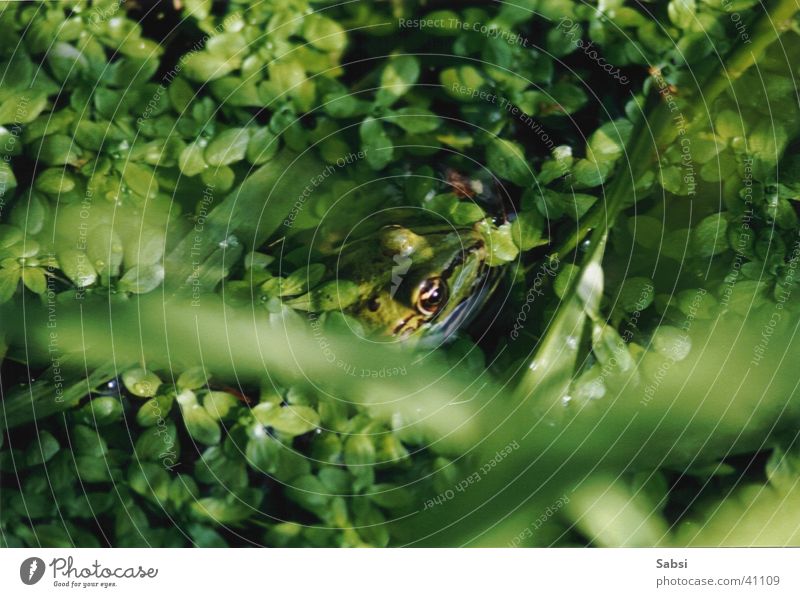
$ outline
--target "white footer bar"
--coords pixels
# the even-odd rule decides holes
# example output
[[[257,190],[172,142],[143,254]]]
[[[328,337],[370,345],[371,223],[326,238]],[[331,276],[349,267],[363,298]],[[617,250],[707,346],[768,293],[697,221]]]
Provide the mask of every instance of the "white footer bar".
[[[603,595],[800,595],[800,549],[504,549],[291,550],[283,549],[16,549],[0,550],[0,591],[4,595],[105,595],[141,597],[154,591],[159,595],[194,596],[288,595],[329,597],[467,595],[576,595],[580,590]]]

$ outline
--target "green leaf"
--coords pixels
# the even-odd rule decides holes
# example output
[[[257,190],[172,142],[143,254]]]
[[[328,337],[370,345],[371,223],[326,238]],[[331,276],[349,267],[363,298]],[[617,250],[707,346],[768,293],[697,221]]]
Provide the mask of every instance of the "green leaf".
[[[561,270],[556,277],[553,286],[554,292],[560,299],[564,299],[569,288],[580,271],[580,267],[572,263],[566,263],[562,265]]]
[[[54,436],[46,430],[41,430],[38,435],[38,438],[32,442],[27,451],[26,456],[26,465],[33,466],[47,462],[59,451],[60,447],[58,442]]]
[[[662,241],[663,229],[661,221],[651,216],[635,216],[627,220],[627,229],[637,244],[650,249],[656,248]]]
[[[312,475],[305,475],[293,480],[290,485],[286,490],[286,497],[306,509],[314,513],[323,513],[327,507],[332,497],[324,486],[316,476]]]
[[[352,435],[346,441],[344,447],[344,461],[349,466],[357,469],[364,466],[374,464],[375,461],[376,451],[373,441],[370,437],[363,435]]]
[[[199,21],[203,21],[210,15],[213,8],[213,0],[183,0],[184,14],[193,19]]]
[[[225,165],[205,169],[201,174],[201,179],[204,184],[216,191],[223,193],[229,191],[232,187],[235,181],[235,173],[231,167]]]
[[[219,391],[210,391],[203,398],[203,406],[212,418],[217,419],[223,419],[227,417],[239,403],[238,399],[230,393]]]
[[[633,127],[630,121],[626,120],[616,120],[603,125],[592,134],[589,139],[587,145],[587,158],[599,164],[605,162],[615,161],[622,156],[625,147],[632,132]]]
[[[408,55],[401,55],[391,58],[382,71],[380,83],[381,87],[376,94],[376,104],[388,107],[408,92],[411,87],[416,83],[420,73],[420,65],[416,57]]]
[[[368,496],[371,501],[383,508],[390,509],[396,509],[408,507],[412,505],[414,500],[414,494],[406,487],[397,486],[387,483],[380,483],[373,486],[370,490]]]
[[[138,459],[146,461],[156,461],[169,455],[174,459],[177,454],[177,431],[173,422],[169,421],[163,425],[159,425],[147,428],[138,438],[135,445],[135,454]]]
[[[466,65],[458,68],[448,68],[442,71],[440,78],[444,91],[453,98],[463,102],[467,102],[486,101],[479,95],[489,83],[486,78],[474,67],[470,65]]]
[[[180,407],[187,430],[190,436],[198,442],[208,445],[214,445],[219,443],[221,439],[221,430],[217,422],[197,401],[196,397],[193,392],[186,390],[177,396],[177,400]]]
[[[219,166],[228,165],[241,160],[245,157],[250,139],[250,133],[248,129],[244,128],[233,128],[224,131],[213,139],[208,145],[205,150],[204,156],[207,163],[213,166]]]
[[[110,120],[114,119],[118,120],[129,111],[129,106],[127,102],[131,102],[131,97],[123,94],[121,90],[117,90],[101,87],[94,92],[93,101],[97,111],[101,115],[106,119]]]
[[[572,171],[577,184],[581,188],[591,188],[599,185],[603,183],[611,169],[611,162],[597,162],[587,159],[580,159],[574,165]]]
[[[43,171],[35,180],[34,187],[38,190],[51,195],[60,195],[72,191],[75,187],[75,179],[67,172],[58,168],[52,168]]]
[[[291,296],[301,294],[316,286],[323,279],[326,269],[323,264],[310,264],[312,265],[296,270],[289,275],[285,280],[280,278],[274,278],[271,280],[277,280],[279,284],[279,296]]]
[[[137,412],[136,419],[139,425],[147,427],[158,424],[168,418],[174,399],[175,398],[170,394],[159,395],[148,400],[141,406]]]
[[[201,520],[208,520],[216,524],[231,524],[241,522],[257,512],[248,504],[254,504],[258,502],[258,492],[252,489],[247,491],[244,503],[240,497],[233,494],[228,494],[223,498],[202,498],[190,504],[190,508],[194,516]]]
[[[70,44],[62,42],[57,42],[51,47],[46,56],[52,72],[59,81],[63,81],[76,76],[87,69],[89,65],[87,58],[82,52]]]
[[[227,76],[210,83],[210,87],[214,96],[227,106],[248,107],[261,107],[263,104],[256,81],[251,79],[246,80],[233,76]]]
[[[19,93],[12,96],[4,100],[0,105],[0,125],[5,124],[26,124],[31,122],[37,118],[47,105],[47,95],[38,92],[33,94]]]
[[[105,458],[100,458],[96,456],[90,456],[82,455],[75,458],[76,467],[80,478],[83,482],[90,483],[101,483],[111,480],[111,471],[109,467],[109,461]]]
[[[570,495],[568,504],[565,508],[567,514],[584,535],[589,537],[593,544],[609,547],[640,547],[657,545],[668,532],[667,523],[650,501],[644,492],[635,493],[619,479],[610,476],[599,474],[590,477],[575,489]],[[615,525],[609,526],[606,522],[611,518],[615,518]]]
[[[222,55],[214,54],[204,51],[185,54],[181,59],[184,71],[187,77],[198,82],[208,82],[225,76],[229,74],[239,66],[239,60]]]
[[[200,548],[226,548],[230,546],[221,535],[211,528],[198,524],[191,524],[186,527],[194,543],[194,546]]]
[[[135,294],[143,294],[152,291],[160,285],[164,278],[164,268],[160,263],[148,265],[136,266],[126,271],[124,275],[120,278],[118,285],[118,290],[126,292],[131,292]]]
[[[125,371],[122,376],[122,381],[126,389],[135,396],[142,397],[150,397],[155,396],[162,383],[159,377],[154,373],[142,368],[136,368]]]
[[[83,148],[95,151],[99,151],[105,145],[118,140],[119,133],[112,123],[105,121],[96,122],[85,119],[81,119],[74,128],[74,140]]]
[[[20,242],[24,239],[25,236],[22,230],[16,226],[5,224],[0,224],[0,249],[7,249]]]
[[[300,156],[284,149],[275,158],[252,173],[220,203],[213,208],[206,221],[205,230],[221,233],[225,231],[258,247],[285,222],[286,216],[308,183],[308,172],[321,172],[323,167],[310,151]],[[218,236],[205,233],[198,247],[196,235],[190,235],[180,242],[165,260],[170,274],[168,281],[178,284],[183,283],[195,274],[192,263],[194,259],[207,260],[220,250]]]
[[[532,180],[532,173],[528,166],[524,151],[521,145],[513,141],[497,138],[493,138],[486,148],[487,165],[495,176],[515,183],[520,186],[527,186]]]
[[[248,476],[246,466],[241,453],[241,447],[238,442],[229,441],[224,448],[217,445],[209,447],[204,450],[200,460],[195,463],[194,477],[200,482],[210,484],[217,484],[229,491],[236,488],[246,487],[248,483]],[[229,455],[227,447],[232,448]]]
[[[65,528],[63,524],[43,524],[36,527],[36,536],[35,543],[28,547],[51,548],[72,548],[77,547],[73,541],[69,531]]]
[[[486,214],[482,208],[475,203],[468,201],[456,201],[451,207],[450,214],[454,223],[457,225],[466,225],[474,223],[484,218]]]
[[[0,61],[0,72],[3,72],[3,84],[6,89],[11,90],[27,89],[31,84],[35,76],[34,64],[25,52],[18,48],[16,52],[7,59]]]
[[[204,148],[200,141],[195,141],[184,148],[180,155],[178,164],[182,173],[187,176],[194,176],[201,173],[207,166],[204,156]]]
[[[343,51],[347,43],[347,35],[341,25],[335,21],[331,19],[316,13],[311,13],[305,17],[303,25],[303,37],[314,47],[325,52],[339,52]]]
[[[588,101],[587,95],[581,87],[567,82],[559,82],[554,85],[550,91],[551,99],[547,99],[545,103],[555,101],[555,106],[560,110],[555,113],[573,114],[582,108]]]
[[[38,144],[33,145],[31,154],[45,164],[53,166],[58,166],[68,164],[73,165],[77,164],[81,155],[80,147],[77,146],[73,138],[69,136],[61,134],[56,134],[43,137]]]
[[[235,31],[229,31],[222,33],[217,33],[209,39],[206,45],[206,51],[211,54],[231,59],[241,59],[242,54],[247,47],[247,41],[242,33]]]
[[[265,163],[271,159],[276,153],[280,145],[277,136],[267,127],[262,127],[254,131],[251,131],[250,138],[247,146],[246,155],[247,160],[255,165],[260,165]]]
[[[84,425],[74,425],[71,431],[71,447],[78,455],[99,459],[107,455],[108,451],[108,447],[106,441],[96,430]]]
[[[39,194],[35,193],[29,193],[23,200],[18,202],[11,214],[11,222],[20,228],[25,230],[28,238],[26,242],[26,247],[32,246],[35,242],[30,237],[41,232],[46,221],[49,220],[49,202],[43,200]],[[25,257],[34,256],[37,252],[33,252]]]
[[[619,297],[619,304],[626,312],[630,313],[642,311],[652,304],[654,297],[654,287],[653,283],[649,278],[639,277],[632,277],[625,279],[620,290]]]
[[[18,183],[12,168],[4,159],[0,163],[0,199],[5,199],[9,193],[16,188]]]
[[[178,77],[171,82],[167,90],[169,98],[173,107],[179,116],[185,113],[195,97],[195,92],[191,85],[182,78]]]
[[[355,115],[359,110],[361,103],[358,99],[343,89],[327,94],[323,97],[323,108],[325,112],[334,118],[347,118]]]
[[[132,463],[128,473],[128,482],[132,490],[146,498],[153,499],[161,504],[168,500],[169,494],[170,477],[164,468],[158,464],[148,462]]]
[[[519,214],[512,224],[511,229],[511,237],[519,249],[525,251],[540,245],[544,244],[548,241],[542,239],[545,223],[544,216],[535,208],[523,212]]]
[[[18,287],[19,282],[21,278],[21,272],[19,268],[4,268],[0,270],[0,304],[7,302],[15,293]]]
[[[391,162],[394,156],[394,145],[392,141],[386,133],[380,121],[372,117],[368,117],[361,123],[359,131],[363,150],[366,154],[366,159],[370,166],[375,170],[382,170],[387,164]]]
[[[394,434],[390,434],[385,436],[382,440],[378,442],[377,460],[383,462],[397,462],[409,460],[409,452],[400,439]]]
[[[142,197],[147,198],[155,198],[159,190],[159,186],[154,173],[150,168],[131,162],[125,163],[125,169],[122,173],[123,180],[133,192]]]
[[[569,173],[574,161],[572,153],[572,148],[568,146],[558,146],[552,150],[553,158],[545,161],[542,165],[541,171],[537,178],[541,184],[547,184],[552,181],[565,176]]]
[[[385,547],[389,544],[390,537],[384,515],[376,508],[372,507],[368,502],[362,507],[357,509],[355,513],[354,522],[358,529],[358,533],[368,545],[376,547]]]
[[[199,495],[199,489],[195,480],[190,475],[184,474],[178,474],[173,479],[170,485],[169,492],[169,500],[179,508],[187,503],[195,500]]]
[[[253,426],[253,431],[249,432],[251,436],[247,443],[246,450],[246,457],[248,465],[257,471],[263,474],[272,474],[276,471],[278,464],[278,459],[280,452],[280,446],[276,439],[269,435],[261,424],[258,423]]]
[[[186,370],[181,373],[176,383],[177,387],[181,390],[196,390],[204,387],[208,383],[209,375],[205,368],[197,366]]]
[[[728,249],[727,230],[727,220],[724,215],[719,213],[708,216],[702,220],[692,229],[690,242],[693,253],[698,256],[705,258],[722,253]]]
[[[58,252],[58,259],[59,267],[64,273],[76,286],[80,288],[88,286],[94,283],[97,279],[97,273],[90,262],[85,252],[79,251],[76,249],[68,248]]]
[[[259,416],[259,422],[289,436],[294,436],[301,435],[313,430],[319,426],[320,420],[318,413],[314,409],[304,406],[289,406],[272,408]]]
[[[413,107],[406,107],[395,110],[386,116],[386,120],[399,127],[409,133],[416,134],[428,133],[438,129],[442,122],[440,117],[428,110],[422,108],[411,106]]]
[[[118,421],[122,416],[123,412],[123,408],[119,399],[113,396],[100,396],[92,399],[85,405],[76,412],[76,415],[83,423],[100,426]]]
[[[22,270],[22,280],[24,284],[28,289],[36,294],[43,294],[47,288],[47,284],[45,275],[41,268],[31,267],[24,267]]]
[[[690,29],[695,23],[696,4],[695,0],[670,0],[668,7],[668,15],[673,24],[682,29]]]
[[[295,105],[300,111],[305,111],[311,108],[309,104],[313,97],[313,83],[308,82],[305,69],[300,61],[283,58],[269,64],[268,68],[270,77],[267,96],[272,96],[263,98],[269,103],[282,100],[288,96],[295,100]],[[286,114],[292,117],[284,126],[290,125],[295,119],[294,115]]]
[[[501,265],[515,259],[520,252],[512,237],[512,223],[508,222],[498,227],[493,226],[485,221],[478,225],[479,229],[487,238],[487,247],[489,251],[488,265],[492,266]]]

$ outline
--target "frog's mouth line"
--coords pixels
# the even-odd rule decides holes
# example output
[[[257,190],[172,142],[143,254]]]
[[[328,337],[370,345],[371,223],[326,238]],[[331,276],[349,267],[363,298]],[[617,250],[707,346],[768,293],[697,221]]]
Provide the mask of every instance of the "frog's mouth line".
[[[448,281],[454,272],[455,268],[464,263],[467,256],[475,253],[479,250],[481,250],[486,246],[482,240],[478,240],[471,246],[464,251],[459,252],[451,261],[442,272],[441,276],[443,280]],[[485,264],[485,259],[481,259],[481,268],[483,268]],[[483,274],[482,270],[479,274]]]

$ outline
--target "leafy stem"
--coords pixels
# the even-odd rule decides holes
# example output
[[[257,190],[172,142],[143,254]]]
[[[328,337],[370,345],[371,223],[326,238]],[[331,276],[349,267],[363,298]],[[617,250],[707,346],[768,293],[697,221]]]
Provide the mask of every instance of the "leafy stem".
[[[766,12],[756,23],[755,31],[750,44],[740,45],[733,52],[722,69],[718,70],[709,82],[705,85],[703,95],[708,105],[745,73],[750,67],[754,65],[772,43],[777,40],[779,36],[790,29],[794,17],[800,10],[800,0],[779,0],[772,10]]]
[[[639,177],[651,167],[653,161],[658,155],[658,148],[662,146],[661,137],[667,129],[663,125],[669,122],[669,105],[665,102],[659,102],[645,122],[650,122],[653,126],[635,129],[630,149],[625,153],[633,159],[629,164],[630,179],[619,172],[609,191],[607,202],[598,204],[583,220],[579,227],[562,243],[554,254],[562,260],[573,251],[592,230],[600,230],[595,239],[605,235],[608,223],[613,221],[627,196],[635,196],[635,188],[628,184],[629,179],[635,184]],[[764,53],[769,46],[783,33],[791,29],[792,18],[800,11],[800,0],[779,0],[772,10],[768,11],[757,21],[751,43],[739,45],[732,53],[722,68],[717,70],[702,87],[702,99],[687,107],[685,113],[688,122],[692,123],[703,108],[708,106],[737,81]],[[592,246],[597,247],[597,240],[592,240]],[[649,128],[651,136],[645,136]]]
[[[596,314],[593,304],[602,292],[603,277],[600,265],[611,225],[624,207],[636,202],[637,184],[652,166],[653,160],[658,158],[659,149],[675,125],[673,120],[676,104],[661,98],[667,83],[662,79],[657,79],[659,93],[652,93],[648,103],[657,102],[655,106],[641,111],[625,153],[629,158],[627,172],[619,171],[611,183],[606,202],[600,203],[559,249],[555,255],[562,260],[591,232],[589,248],[583,258],[579,273],[574,276],[560,308],[524,374],[516,391],[517,399],[524,400],[537,390],[537,408],[547,413],[569,388],[578,355],[578,348],[587,317],[594,318]],[[728,67],[718,71],[704,87],[703,101],[681,108],[690,124],[694,121],[701,106],[707,106],[759,59],[767,48],[783,32],[790,28],[792,18],[800,9],[799,0],[780,0],[772,10],[768,12],[758,21],[752,43],[738,48],[731,54]],[[550,393],[541,396],[542,388]]]

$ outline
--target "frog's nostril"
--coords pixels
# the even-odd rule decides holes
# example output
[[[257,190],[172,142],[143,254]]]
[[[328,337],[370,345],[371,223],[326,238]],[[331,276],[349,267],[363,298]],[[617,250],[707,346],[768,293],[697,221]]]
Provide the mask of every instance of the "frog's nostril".
[[[383,252],[388,255],[396,255],[407,256],[411,254],[419,244],[421,237],[410,230],[401,226],[386,226],[381,231],[380,239]]]
[[[369,301],[367,305],[368,309],[372,312],[376,312],[380,307],[380,303],[378,298],[376,297],[372,297]]]

